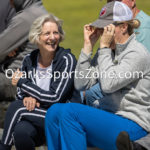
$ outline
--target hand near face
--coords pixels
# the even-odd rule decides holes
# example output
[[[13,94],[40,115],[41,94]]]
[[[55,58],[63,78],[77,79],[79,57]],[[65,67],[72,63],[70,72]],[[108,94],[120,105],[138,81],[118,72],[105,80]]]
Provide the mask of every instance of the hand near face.
[[[101,37],[100,42],[100,48],[102,48],[106,47],[110,48],[110,46],[114,38],[115,26],[112,24],[109,25],[105,27],[104,26],[104,31]]]
[[[17,69],[17,71],[13,74],[12,81],[12,85],[16,86],[20,78],[22,77],[23,73],[19,71],[19,69]]]
[[[101,32],[101,30],[100,29],[91,27],[88,23],[87,25],[84,26],[84,46],[83,51],[87,54],[89,54],[92,50],[96,42],[100,36]]]
[[[36,107],[40,107],[40,103],[38,102],[37,101],[35,98],[31,97],[26,97],[23,99],[23,103],[27,110],[29,111],[33,111],[35,108]]]

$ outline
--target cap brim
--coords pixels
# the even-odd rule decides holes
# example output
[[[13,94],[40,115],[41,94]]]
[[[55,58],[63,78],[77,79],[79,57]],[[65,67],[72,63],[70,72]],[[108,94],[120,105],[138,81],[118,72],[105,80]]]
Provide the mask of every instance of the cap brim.
[[[113,23],[115,21],[111,20],[101,19],[97,19],[96,21],[90,24],[90,26],[93,26],[97,28],[103,28],[108,25]]]

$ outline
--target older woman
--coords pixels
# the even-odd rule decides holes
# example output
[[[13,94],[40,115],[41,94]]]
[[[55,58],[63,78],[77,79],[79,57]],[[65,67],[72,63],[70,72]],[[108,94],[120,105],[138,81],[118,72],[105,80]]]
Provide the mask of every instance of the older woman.
[[[120,2],[111,2],[104,6],[102,9],[98,20],[91,24],[84,27],[84,46],[80,55],[76,69],[78,78],[75,78],[75,85],[77,89],[84,90],[92,86],[97,82],[101,83],[101,87],[105,95],[100,102],[100,109],[94,108],[80,104],[54,104],[48,111],[46,117],[46,126],[48,146],[48,150],[60,150],[58,149],[67,150],[86,150],[87,144],[97,147],[103,150],[117,150],[116,141],[118,136],[121,131],[127,131],[132,141],[136,140],[146,135],[150,130],[150,120],[149,116],[150,98],[150,65],[149,54],[145,47],[136,41],[133,29],[139,26],[139,20],[132,20],[132,12],[126,5]],[[91,66],[91,57],[92,49],[99,37],[100,37],[100,47],[98,50],[97,66]],[[119,146],[118,146],[118,150],[125,150]]]
[[[5,120],[4,130],[0,146],[0,150],[10,150],[13,143],[14,143],[17,150],[34,150],[36,146],[43,144],[45,140],[44,131],[44,123],[45,115],[47,110],[52,104],[57,103],[62,103],[72,99],[74,89],[73,80],[73,75],[72,71],[74,71],[76,63],[75,57],[71,54],[70,50],[59,47],[59,43],[64,39],[64,33],[62,27],[62,21],[57,18],[51,14],[49,14],[40,17],[34,21],[30,31],[29,36],[30,41],[38,46],[38,49],[34,51],[30,54],[25,57],[22,66],[22,70],[20,73],[19,69],[14,75],[12,81],[13,84],[18,86],[17,101],[13,102],[10,106],[7,112]]]

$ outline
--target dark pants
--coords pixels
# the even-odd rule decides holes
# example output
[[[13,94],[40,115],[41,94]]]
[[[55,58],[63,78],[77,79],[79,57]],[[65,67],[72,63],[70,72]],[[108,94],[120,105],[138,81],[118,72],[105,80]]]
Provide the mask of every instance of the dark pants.
[[[0,72],[0,102],[3,101],[11,101],[15,100],[16,91],[16,87],[11,84],[11,79],[8,79],[5,74],[4,72]]]
[[[39,146],[43,144],[45,141],[44,126],[44,122],[45,118],[46,110],[42,108],[35,108],[35,110],[33,111],[29,111],[23,106],[23,102],[18,100],[13,102],[12,103],[8,109],[7,113],[6,114],[4,126],[4,130],[2,138],[2,144],[7,145],[11,145],[14,143],[17,150],[35,150],[35,146]]]

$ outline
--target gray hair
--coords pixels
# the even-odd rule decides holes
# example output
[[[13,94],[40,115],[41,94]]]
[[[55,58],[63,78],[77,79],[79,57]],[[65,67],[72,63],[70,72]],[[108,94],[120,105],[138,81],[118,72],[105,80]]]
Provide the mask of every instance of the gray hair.
[[[65,34],[62,28],[63,21],[58,18],[52,14],[49,13],[49,14],[44,15],[37,18],[33,23],[30,30],[29,35],[29,41],[33,44],[38,44],[39,42],[39,37],[42,32],[42,28],[44,24],[45,23],[51,21],[49,22],[53,22],[56,23],[58,27],[58,31],[60,35],[60,43],[63,39],[64,41]]]

